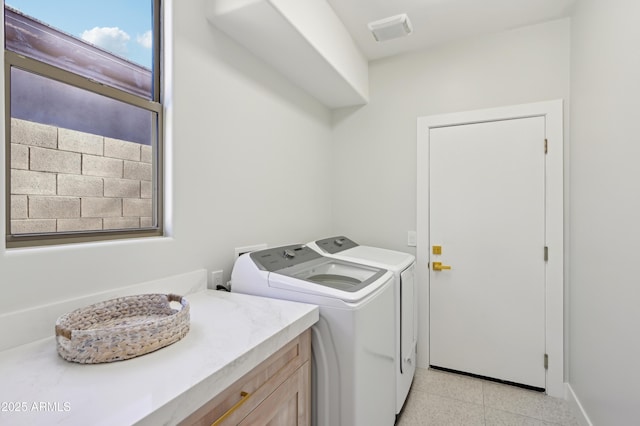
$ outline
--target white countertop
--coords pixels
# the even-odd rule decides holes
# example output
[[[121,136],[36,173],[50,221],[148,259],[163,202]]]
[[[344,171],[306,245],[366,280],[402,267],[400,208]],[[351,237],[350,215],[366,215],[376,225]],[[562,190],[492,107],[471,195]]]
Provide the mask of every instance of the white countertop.
[[[104,364],[83,365],[65,361],[57,355],[54,337],[45,339],[0,352],[0,424],[15,425],[90,425],[94,426],[143,425],[172,425],[183,419],[226,388],[318,320],[318,306],[226,292],[207,290],[186,296],[191,306],[191,329],[181,341],[152,353],[128,360]]]

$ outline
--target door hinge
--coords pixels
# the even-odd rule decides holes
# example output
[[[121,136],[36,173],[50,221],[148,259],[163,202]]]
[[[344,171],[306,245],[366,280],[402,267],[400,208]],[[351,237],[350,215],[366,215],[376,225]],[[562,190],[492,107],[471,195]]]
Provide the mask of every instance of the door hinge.
[[[544,141],[544,153],[547,154],[548,152],[548,141],[546,138]]]
[[[544,354],[544,367],[546,371],[548,368],[548,354]]]
[[[548,260],[548,246],[545,246],[544,249],[544,261],[547,262]]]

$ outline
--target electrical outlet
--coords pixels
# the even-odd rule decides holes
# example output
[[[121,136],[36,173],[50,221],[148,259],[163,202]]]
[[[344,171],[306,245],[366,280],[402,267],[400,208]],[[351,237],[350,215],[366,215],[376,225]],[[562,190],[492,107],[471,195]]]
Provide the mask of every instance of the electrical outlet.
[[[212,271],[211,274],[211,289],[217,289],[219,285],[223,287],[223,270],[220,270],[216,271]]]

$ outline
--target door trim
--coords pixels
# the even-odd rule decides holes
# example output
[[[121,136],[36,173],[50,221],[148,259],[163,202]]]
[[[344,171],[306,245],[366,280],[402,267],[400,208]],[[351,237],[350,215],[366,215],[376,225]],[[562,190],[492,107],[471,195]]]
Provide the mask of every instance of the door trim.
[[[546,195],[545,218],[546,222],[545,239],[550,251],[546,267],[545,288],[545,347],[550,361],[546,375],[546,393],[551,396],[564,398],[564,329],[563,325],[564,311],[563,289],[564,257],[563,235],[564,231],[563,216],[563,100],[554,100],[535,103],[447,114],[418,117],[417,122],[417,220],[416,275],[419,306],[418,344],[417,365],[426,369],[429,365],[429,275],[428,264],[430,256],[429,251],[429,134],[431,128],[541,116],[545,116],[545,131],[548,142],[545,183]]]

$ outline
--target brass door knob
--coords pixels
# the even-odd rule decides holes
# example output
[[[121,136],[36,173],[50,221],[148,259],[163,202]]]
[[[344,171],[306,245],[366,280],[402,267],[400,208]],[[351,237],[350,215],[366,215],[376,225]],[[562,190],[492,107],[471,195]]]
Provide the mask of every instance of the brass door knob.
[[[432,262],[434,272],[435,271],[450,270],[452,269],[450,265],[444,265],[440,262]]]

